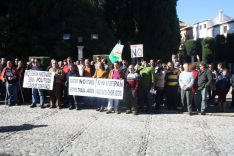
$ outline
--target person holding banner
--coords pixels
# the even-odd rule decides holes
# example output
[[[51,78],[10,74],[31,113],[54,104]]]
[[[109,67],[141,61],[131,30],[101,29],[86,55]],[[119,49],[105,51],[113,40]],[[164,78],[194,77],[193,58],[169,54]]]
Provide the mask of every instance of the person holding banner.
[[[96,78],[107,78],[107,74],[105,70],[104,64],[101,62],[98,63],[98,68],[95,72],[93,77]],[[97,98],[97,102],[99,106],[99,108],[97,108],[97,111],[103,112],[105,107],[105,99],[103,98]]]
[[[79,75],[79,71],[77,69],[76,65],[72,64],[74,65],[70,64],[69,67],[70,68],[68,73],[66,74],[66,78],[65,85],[68,89],[69,83],[69,77],[78,77]],[[69,96],[69,110],[71,110],[75,108],[77,109],[75,110],[77,110],[81,109],[79,108],[78,97],[78,96],[71,95],[67,95]]]
[[[1,74],[1,78],[3,82],[7,82],[5,83],[6,85],[6,98],[8,106],[19,105],[17,104],[18,100],[18,92],[17,94],[18,88],[17,90],[18,84],[19,74],[18,70],[14,67],[13,68],[12,63],[11,61],[7,61],[7,65],[3,70]]]
[[[115,62],[114,65],[114,69],[109,72],[109,74],[108,78],[111,79],[124,79],[124,75],[123,71],[119,69],[119,62]],[[118,114],[120,114],[121,113],[119,109],[119,104],[120,100],[118,99],[109,99],[108,106],[108,111],[106,112],[107,114],[111,113],[114,108],[114,111]]]
[[[61,92],[63,84],[64,75],[63,71],[59,68],[56,60],[54,60],[50,63],[52,63],[52,67],[49,70],[49,72],[53,72],[55,73],[54,80],[53,90],[51,91],[50,92],[50,108],[54,108],[59,107],[60,110],[62,108],[61,103],[61,97],[62,99],[61,94],[63,92]]]
[[[45,105],[44,91],[42,89],[32,88],[32,105],[31,103],[30,108],[32,108],[36,107],[37,98],[37,94],[38,92],[40,99],[39,97],[40,101],[40,104],[42,109],[45,108],[44,103]],[[31,70],[39,71],[43,71],[42,67],[41,66],[41,61],[40,59],[36,59],[35,58],[34,63],[31,68]]]

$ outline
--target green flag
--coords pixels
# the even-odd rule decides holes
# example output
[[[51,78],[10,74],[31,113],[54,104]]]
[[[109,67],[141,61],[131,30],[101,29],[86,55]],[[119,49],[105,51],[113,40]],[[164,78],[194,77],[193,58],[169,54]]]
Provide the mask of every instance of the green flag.
[[[113,63],[117,61],[122,61],[122,52],[124,45],[121,45],[120,42],[121,41],[119,41],[112,50],[109,56],[110,61]]]

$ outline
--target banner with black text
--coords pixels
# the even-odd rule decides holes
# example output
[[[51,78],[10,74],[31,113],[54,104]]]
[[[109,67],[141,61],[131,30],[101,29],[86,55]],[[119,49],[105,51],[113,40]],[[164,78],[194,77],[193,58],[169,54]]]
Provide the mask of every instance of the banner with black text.
[[[24,88],[32,88],[48,90],[52,90],[53,88],[54,77],[55,73],[50,72],[46,71],[27,70],[26,70],[24,74],[24,78],[23,85]]]
[[[123,99],[124,85],[124,80],[105,79],[95,78],[75,77],[69,77],[69,95],[85,96],[94,97],[106,98],[113,99]]]

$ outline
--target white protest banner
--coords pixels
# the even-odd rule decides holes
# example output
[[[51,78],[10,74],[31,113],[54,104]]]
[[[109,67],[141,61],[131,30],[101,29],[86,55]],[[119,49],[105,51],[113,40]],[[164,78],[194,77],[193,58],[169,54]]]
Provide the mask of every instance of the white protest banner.
[[[87,96],[92,97],[108,98],[113,99],[123,99],[124,85],[124,80],[105,79],[101,79],[80,77],[69,77],[69,95]]]
[[[136,45],[130,45],[131,53],[131,58],[134,58],[143,57],[143,44],[138,44]]]
[[[95,95],[95,87],[96,79],[94,78],[77,77],[76,77],[69,77],[69,95],[73,95],[86,96],[90,96],[94,97]]]
[[[23,86],[25,88],[34,88],[48,90],[52,90],[53,88],[54,77],[55,73],[53,73],[46,71],[27,70],[26,70],[24,75],[24,79]]]
[[[105,79],[97,79],[96,84],[96,91],[95,96],[97,97],[113,99],[123,99],[124,87],[124,80]]]

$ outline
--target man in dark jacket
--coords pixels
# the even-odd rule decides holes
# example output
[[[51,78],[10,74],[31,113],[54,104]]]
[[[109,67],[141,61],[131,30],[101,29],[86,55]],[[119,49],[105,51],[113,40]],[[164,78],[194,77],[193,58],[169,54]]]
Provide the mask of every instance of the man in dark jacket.
[[[206,104],[207,91],[207,87],[209,87],[212,81],[212,74],[210,70],[207,70],[206,65],[205,63],[201,62],[199,66],[200,70],[198,74],[198,94],[200,98],[201,101],[199,102],[201,106],[201,115],[205,115],[205,110],[207,105]]]

